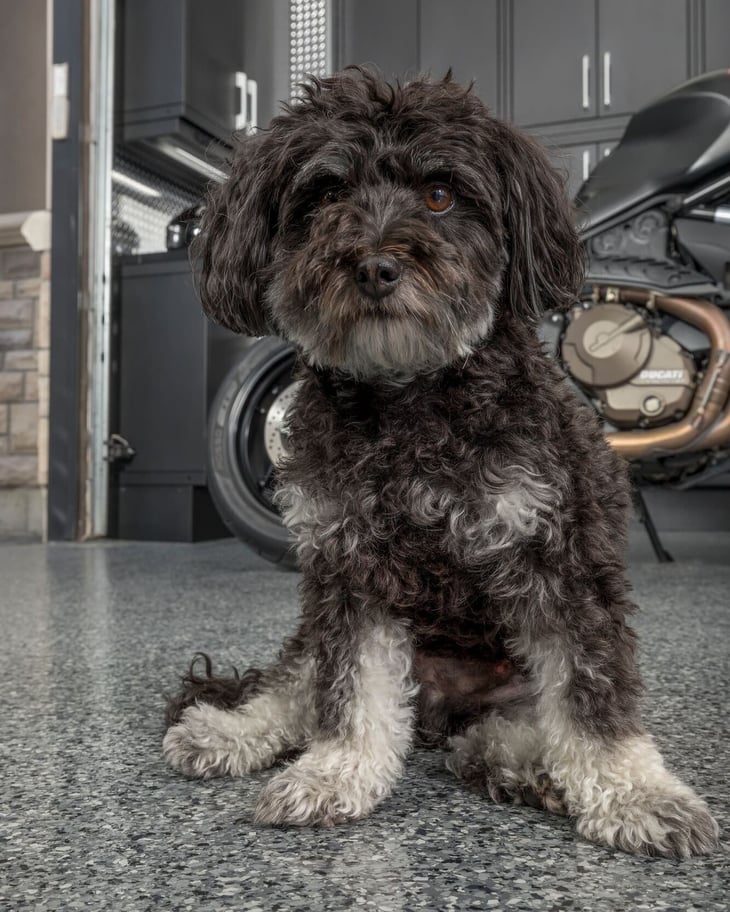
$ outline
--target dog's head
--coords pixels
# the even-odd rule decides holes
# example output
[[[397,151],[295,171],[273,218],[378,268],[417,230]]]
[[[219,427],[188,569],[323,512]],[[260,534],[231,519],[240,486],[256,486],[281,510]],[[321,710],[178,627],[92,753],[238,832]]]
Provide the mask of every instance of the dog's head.
[[[424,79],[393,87],[372,71],[353,67],[334,77],[312,81],[303,100],[294,103],[263,132],[243,140],[235,155],[229,180],[213,191],[201,226],[201,296],[207,315],[235,330],[253,335],[278,334],[296,345],[310,364],[338,368],[361,377],[435,370],[469,354],[489,336],[495,320],[536,321],[543,309],[566,306],[573,300],[582,280],[582,255],[562,185],[538,144],[490,114],[474,93],[448,78],[435,83]]]

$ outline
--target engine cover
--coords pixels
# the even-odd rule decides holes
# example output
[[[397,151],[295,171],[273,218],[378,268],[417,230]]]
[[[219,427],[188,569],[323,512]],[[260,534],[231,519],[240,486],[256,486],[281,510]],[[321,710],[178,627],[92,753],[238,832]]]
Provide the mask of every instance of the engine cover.
[[[695,366],[692,357],[675,341],[652,327],[641,310],[615,303],[608,303],[573,309],[561,345],[562,359],[569,373],[589,392],[601,414],[618,427],[647,427],[664,423],[685,414],[693,397]]]

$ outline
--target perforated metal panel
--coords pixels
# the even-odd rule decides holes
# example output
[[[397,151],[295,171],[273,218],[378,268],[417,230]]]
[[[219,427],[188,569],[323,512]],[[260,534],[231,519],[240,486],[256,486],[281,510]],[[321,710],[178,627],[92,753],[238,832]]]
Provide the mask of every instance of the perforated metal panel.
[[[163,252],[166,248],[166,229],[169,222],[183,211],[198,202],[200,195],[162,178],[138,164],[125,159],[117,154],[114,158],[112,177],[112,250],[115,255],[130,253],[140,254]]]
[[[330,38],[331,6],[330,0],[290,0],[290,91],[292,99],[302,96],[301,84],[309,75],[324,76],[330,71]]]

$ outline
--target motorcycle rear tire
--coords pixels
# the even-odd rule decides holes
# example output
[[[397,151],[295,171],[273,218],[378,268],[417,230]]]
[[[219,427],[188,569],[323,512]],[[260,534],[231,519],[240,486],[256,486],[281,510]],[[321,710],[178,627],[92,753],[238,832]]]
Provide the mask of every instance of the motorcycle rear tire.
[[[224,522],[231,532],[263,557],[285,569],[296,569],[296,558],[293,548],[293,538],[283,524],[276,508],[270,501],[270,485],[264,480],[270,478],[272,465],[267,455],[263,435],[267,402],[289,383],[295,355],[291,347],[277,339],[265,337],[253,343],[239,362],[227,375],[217,393],[210,411],[208,445],[208,485],[213,500]]]

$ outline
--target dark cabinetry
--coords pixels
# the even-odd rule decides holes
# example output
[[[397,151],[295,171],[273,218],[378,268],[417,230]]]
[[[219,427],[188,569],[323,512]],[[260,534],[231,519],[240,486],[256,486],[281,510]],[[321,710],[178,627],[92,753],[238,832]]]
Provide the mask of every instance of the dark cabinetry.
[[[689,6],[687,0],[550,0],[512,0],[512,49],[513,119],[524,126],[629,114],[689,77],[688,40]]]
[[[221,174],[229,154],[232,132],[250,127],[256,114],[257,82],[246,70],[245,50],[247,2],[235,0],[118,0],[117,23],[118,98],[116,106],[118,123],[117,140],[126,158],[136,159],[151,170],[173,180],[201,188],[206,181]]]
[[[556,0],[546,3],[541,0],[513,0],[509,9],[511,16],[511,71],[512,93],[511,118],[519,124],[543,124],[591,117],[597,114],[595,61],[595,3],[582,0]]]
[[[692,76],[689,63],[689,2],[683,0],[597,0],[597,29],[598,45],[597,66],[599,78],[598,104],[600,115],[630,114]]]
[[[572,195],[597,163],[619,140],[632,113],[694,74],[690,60],[692,0],[553,0],[549,4],[536,0],[510,0],[511,25],[509,46],[505,48],[505,56],[510,62],[511,103],[507,103],[504,114],[563,149],[559,158],[568,174],[567,188]],[[730,38],[725,37],[725,43],[730,49]]]
[[[374,63],[390,78],[412,75],[418,72],[429,72],[435,79],[443,76],[451,68],[456,79],[466,83],[474,79],[479,95],[493,108],[498,107],[498,53],[497,10],[500,0],[450,0],[449,4],[440,0],[400,0],[396,4],[390,0],[341,0],[337,6],[339,31],[337,62],[338,69],[349,64]]]
[[[708,71],[719,69],[730,69],[730,2],[726,0],[703,0],[701,27],[704,40],[704,69]]]
[[[521,125],[545,141],[551,150],[561,146],[561,162],[569,170],[569,188],[575,191],[588,171],[620,138],[632,113],[690,77],[712,69],[730,67],[730,3],[725,0],[450,0],[405,0],[401,2],[342,0],[338,5],[340,42],[339,65],[368,61],[376,62],[388,75],[411,73],[419,69],[440,76],[451,66],[460,81],[474,80],[478,93],[496,113]]]
[[[419,68],[418,28],[419,0],[400,0],[396,3],[391,0],[340,0],[338,9],[339,37],[339,65],[374,63],[390,78],[399,77],[417,72]]]
[[[122,538],[157,540],[194,540],[227,534],[207,493],[206,454],[208,408],[224,377],[251,341],[206,321],[192,284],[191,269],[184,251],[179,256],[159,255],[125,258],[120,265],[116,284],[114,331],[116,355],[113,362],[112,381],[116,399],[112,424],[113,431],[129,443],[136,454],[129,463],[115,463],[113,493],[115,534]]]
[[[554,164],[565,176],[568,194],[573,197],[581,185],[587,178],[600,159],[610,154],[616,142],[572,144],[558,146],[547,145],[547,149]]]
[[[179,118],[220,140],[228,141],[241,107],[241,100],[236,88],[235,72],[244,70],[244,8],[240,0],[129,0],[122,0],[120,24],[123,36],[123,121],[126,139],[159,131],[159,122]]]
[[[290,93],[290,38],[289,3],[285,0],[238,0],[243,10],[245,30],[244,39],[244,68],[248,76],[256,81],[258,98],[257,111],[257,126],[265,127],[280,110],[282,101],[288,100]]]
[[[429,72],[435,77],[443,76],[450,67],[458,81],[467,83],[473,80],[479,96],[494,110],[498,107],[499,72],[498,67],[498,31],[497,0],[452,0],[447,5],[440,0],[421,0],[418,37],[420,54],[419,63],[421,69]]]

